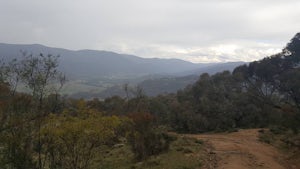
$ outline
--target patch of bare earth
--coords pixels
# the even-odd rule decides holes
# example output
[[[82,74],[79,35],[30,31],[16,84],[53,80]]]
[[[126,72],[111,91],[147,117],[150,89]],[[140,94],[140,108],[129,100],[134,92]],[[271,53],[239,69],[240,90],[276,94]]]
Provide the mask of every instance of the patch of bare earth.
[[[221,169],[294,169],[284,160],[284,156],[274,147],[265,143],[260,142],[258,139],[258,129],[248,129],[246,130],[241,130],[237,132],[231,133],[209,134],[188,135],[188,136],[203,140],[209,145],[207,149],[209,156],[204,167],[210,169],[214,168]]]

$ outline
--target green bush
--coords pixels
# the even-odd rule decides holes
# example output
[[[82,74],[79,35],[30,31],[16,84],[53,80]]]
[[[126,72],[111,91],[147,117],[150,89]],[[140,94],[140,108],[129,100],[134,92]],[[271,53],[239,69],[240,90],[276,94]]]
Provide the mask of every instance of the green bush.
[[[128,134],[128,141],[134,154],[136,159],[139,161],[147,159],[149,156],[156,155],[169,149],[170,142],[175,138],[170,136],[169,135],[159,129],[156,130],[156,129],[153,123],[154,118],[151,114],[147,113],[135,113],[130,115],[130,117],[133,121],[134,123],[132,131]]]
[[[168,150],[171,141],[170,137],[166,134],[165,133],[151,130],[148,131],[141,132],[135,131],[131,133],[130,133],[128,137],[128,141],[134,154],[135,154],[135,158],[140,161],[140,160],[144,160],[148,158],[149,156],[156,155],[160,154],[160,153]]]

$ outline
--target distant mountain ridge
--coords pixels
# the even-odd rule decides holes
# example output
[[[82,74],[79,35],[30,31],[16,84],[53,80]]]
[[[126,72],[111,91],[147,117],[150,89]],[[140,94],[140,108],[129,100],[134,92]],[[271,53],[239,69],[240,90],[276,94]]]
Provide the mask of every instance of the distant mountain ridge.
[[[231,70],[240,65],[244,64],[244,62],[218,63],[198,63],[198,64],[178,59],[143,58],[134,55],[120,54],[108,51],[86,50],[70,50],[66,49],[49,47],[37,44],[27,45],[0,43],[0,57],[6,61],[16,58],[21,57],[21,51],[25,51],[29,54],[37,55],[41,53],[45,54],[60,55],[59,62],[59,69],[64,72],[69,80],[65,87],[65,94],[73,95],[80,92],[80,96],[89,94],[88,95],[105,92],[99,95],[106,96],[121,93],[116,86],[126,83],[133,85],[140,85],[146,89],[146,93],[152,96],[163,93],[174,92],[196,81],[200,74],[205,73],[213,74],[217,72],[221,72],[225,70]]]
[[[38,54],[40,53],[56,55],[60,55],[60,66],[62,70],[73,77],[90,77],[105,76],[140,75],[159,74],[186,75],[203,73],[208,67],[208,73],[213,73],[224,70],[221,66],[228,68],[229,63],[223,63],[219,64],[215,63],[193,63],[178,59],[145,58],[132,55],[113,53],[115,52],[92,50],[70,50],[66,49],[49,47],[38,44],[27,45],[17,44],[10,44],[0,43],[0,56],[7,60],[21,56],[21,51],[25,51],[29,53]],[[231,62],[229,68],[237,66],[244,62]],[[215,70],[214,65],[218,65]]]
[[[35,54],[43,53],[45,54],[60,55],[60,65],[61,69],[71,76],[80,77],[114,76],[121,76],[157,74],[172,74],[195,69],[201,67],[206,64],[197,64],[177,59],[169,59],[147,58],[141,58],[133,55],[119,54],[113,52],[92,50],[80,50],[76,51],[58,48],[52,48],[37,44],[29,45],[22,45],[8,44],[0,43],[0,56],[6,58],[6,60],[14,58],[21,56],[20,50]]]

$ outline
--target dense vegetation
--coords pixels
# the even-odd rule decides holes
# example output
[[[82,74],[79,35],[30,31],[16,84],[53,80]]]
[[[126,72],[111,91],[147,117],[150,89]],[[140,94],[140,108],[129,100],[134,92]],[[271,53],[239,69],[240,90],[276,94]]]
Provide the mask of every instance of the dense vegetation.
[[[194,133],[210,131],[218,131],[231,130],[237,128],[246,128],[278,126],[288,129],[298,134],[300,126],[300,34],[298,33],[284,49],[281,53],[238,67],[232,72],[226,71],[212,75],[202,74],[197,82],[174,94],[162,95],[155,97],[147,97],[140,87],[132,88],[124,84],[125,97],[111,97],[104,100],[94,99],[89,101],[63,98],[59,93],[65,81],[64,75],[58,71],[58,56],[44,55],[35,56],[24,53],[24,57],[20,60],[13,60],[8,63],[1,63],[0,78],[0,168],[21,169],[43,168],[56,169],[63,168],[78,169],[101,168],[101,159],[105,159],[105,152],[117,146],[129,146],[134,160],[141,161],[168,151],[171,143],[176,139],[165,132],[170,131]],[[28,93],[20,93],[16,91],[18,84],[26,85]]]
[[[100,101],[96,99],[87,102],[90,106],[108,114],[126,114],[133,111],[149,112],[156,117],[156,124],[165,125],[171,129],[180,132],[195,132],[216,131],[229,130],[235,128],[244,128],[265,127],[277,125],[292,129],[294,132],[298,132],[300,125],[300,65],[300,34],[297,34],[285,48],[279,53],[261,60],[240,66],[234,69],[232,73],[228,71],[222,72],[212,75],[206,73],[202,74],[196,83],[187,87],[176,94],[163,95],[155,97],[150,97],[145,96],[139,87],[135,89],[127,90],[125,92],[131,91],[136,97],[132,99],[122,98],[116,96]]]

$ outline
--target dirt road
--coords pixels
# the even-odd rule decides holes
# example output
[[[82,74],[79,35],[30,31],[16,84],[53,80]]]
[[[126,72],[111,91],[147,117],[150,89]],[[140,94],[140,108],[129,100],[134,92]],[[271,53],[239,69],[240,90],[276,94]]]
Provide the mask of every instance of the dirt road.
[[[239,132],[220,134],[211,134],[189,135],[189,136],[197,138],[203,140],[211,146],[209,154],[215,157],[211,157],[210,162],[215,164],[211,164],[206,168],[229,169],[289,169],[294,167],[287,166],[289,164],[285,162],[283,156],[279,153],[277,149],[267,144],[258,141],[258,129],[251,129],[249,130],[240,130]]]

